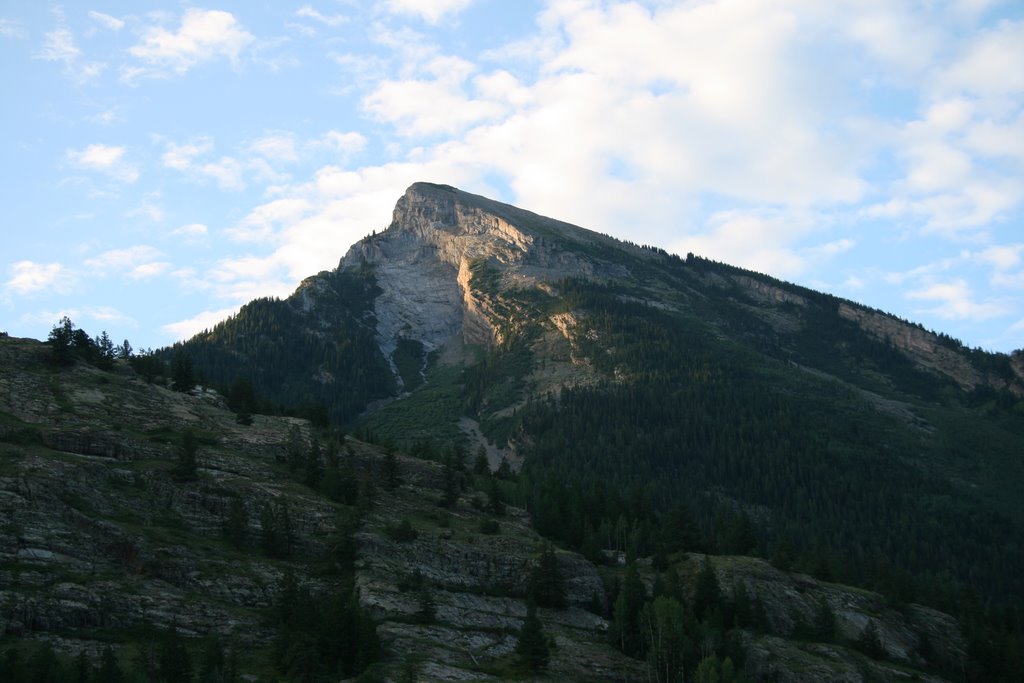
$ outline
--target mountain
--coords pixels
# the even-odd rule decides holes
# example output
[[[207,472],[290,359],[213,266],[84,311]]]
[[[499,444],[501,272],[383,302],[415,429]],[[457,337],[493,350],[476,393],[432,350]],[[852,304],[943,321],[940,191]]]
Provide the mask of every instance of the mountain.
[[[516,640],[533,595],[544,629],[553,640],[549,670],[563,680],[734,676],[738,665],[749,680],[1012,680],[1021,663],[1024,548],[1024,357],[978,351],[874,309],[703,258],[635,245],[446,186],[417,183],[398,201],[391,226],[352,245],[335,270],[308,277],[288,299],[261,299],[188,341],[103,371],[27,340],[2,340],[0,429],[5,537],[17,550],[0,558],[6,637],[87,643],[94,660],[111,641],[123,658],[157,657],[140,643],[159,640],[173,654],[176,628],[198,659],[201,635],[217,632],[248,675],[308,680],[335,674],[455,680],[530,676],[514,667]],[[168,379],[185,389],[191,372],[219,391],[171,392]],[[298,627],[296,599],[320,626]],[[339,670],[300,671],[308,661],[328,661]],[[86,606],[64,621],[52,616],[78,602]]]
[[[84,360],[54,364],[52,345],[0,336],[0,681],[326,681],[359,675],[359,680],[536,680],[517,664],[518,637],[528,612],[528,595],[549,596],[538,612],[545,636],[551,644],[546,680],[618,681],[660,676],[659,667],[692,672],[700,660],[725,672],[741,667],[748,680],[947,680],[942,673],[962,671],[969,661],[963,627],[950,615],[917,604],[894,606],[878,594],[774,568],[765,559],[675,552],[663,572],[648,558],[626,568],[616,561],[616,552],[595,563],[568,549],[554,549],[534,530],[529,512],[509,503],[494,504],[514,496],[517,481],[476,474],[315,428],[306,419],[261,415],[238,421],[219,394],[199,388],[185,393],[148,382],[124,359],[103,370]],[[686,633],[701,633],[702,640],[678,640],[684,622],[653,622],[671,649],[651,653],[651,666],[615,647],[630,581],[655,597],[645,608],[686,620]]]
[[[730,526],[750,524],[759,553],[792,555],[800,566],[851,582],[948,603],[967,587],[986,601],[1024,597],[1022,580],[1024,508],[1018,492],[1024,479],[1024,354],[990,354],[874,309],[693,255],[684,257],[625,242],[446,186],[417,183],[397,202],[391,226],[354,244],[335,270],[308,278],[287,300],[260,300],[180,347],[209,381],[223,386],[242,376],[275,403],[288,406],[321,404],[335,424],[408,450],[461,441],[471,453],[483,447],[495,468],[504,457],[533,483],[521,492],[540,532],[578,549],[633,545],[643,553],[657,550],[655,529],[664,510],[686,503],[711,548],[727,548]],[[630,526],[631,542],[610,530]]]

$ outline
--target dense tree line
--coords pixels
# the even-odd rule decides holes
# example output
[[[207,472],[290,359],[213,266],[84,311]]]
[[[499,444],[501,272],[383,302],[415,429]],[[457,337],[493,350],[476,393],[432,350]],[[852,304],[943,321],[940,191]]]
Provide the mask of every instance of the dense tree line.
[[[322,405],[323,420],[340,426],[366,407],[368,402],[391,394],[396,386],[388,364],[377,346],[372,320],[372,302],[378,291],[370,270],[321,273],[314,284],[289,300],[261,298],[244,305],[238,314],[183,343],[160,352],[166,362],[181,352],[188,357],[197,374],[210,384],[227,392],[238,382],[243,382],[268,404],[307,414]],[[410,382],[416,376],[407,359],[415,351],[405,344],[401,366]],[[268,409],[251,401],[245,412]]]

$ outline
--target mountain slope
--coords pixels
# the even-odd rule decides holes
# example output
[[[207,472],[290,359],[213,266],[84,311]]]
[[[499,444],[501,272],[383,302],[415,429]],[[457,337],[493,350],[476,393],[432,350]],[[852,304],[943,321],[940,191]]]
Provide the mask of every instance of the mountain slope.
[[[880,589],[896,602],[919,598],[950,608],[968,603],[972,592],[988,605],[1023,603],[1024,507],[1018,492],[1024,481],[1024,358],[967,349],[954,340],[845,300],[691,255],[684,258],[617,240],[445,186],[413,184],[398,202],[391,227],[352,246],[335,271],[311,277],[288,300],[261,302],[181,347],[208,377],[223,384],[252,372],[261,393],[282,404],[322,401],[335,421],[384,441],[426,453],[430,441],[463,441],[471,453],[481,446],[495,467],[503,456],[524,469],[516,494],[542,533],[589,554],[601,547],[655,556],[670,549],[658,531],[675,505],[689,505],[704,548],[759,553],[827,577]],[[293,365],[287,353],[312,339],[329,353],[305,354]],[[265,367],[280,367],[287,384],[261,379]],[[359,296],[342,295],[338,283],[362,282]],[[252,336],[261,329],[277,329],[272,336]]]
[[[539,609],[544,631],[555,646],[548,665],[549,680],[634,680],[652,675],[643,661],[626,656],[610,645],[609,588],[628,581],[629,570],[608,561],[596,565],[576,552],[546,548],[525,509],[483,501],[492,494],[461,485],[448,500],[450,468],[316,429],[304,420],[256,415],[252,425],[239,424],[218,395],[208,391],[176,392],[144,381],[122,360],[105,372],[80,361],[66,366],[51,363],[51,349],[36,341],[0,337],[0,676],[4,681],[75,680],[92,669],[92,680],[115,680],[115,668],[132,680],[170,680],[186,671],[201,672],[202,680],[325,681],[360,674],[364,680],[482,680],[534,680],[515,666],[517,637],[528,609],[526,602],[545,554],[553,558],[564,605]],[[777,569],[755,558],[677,553],[664,575],[649,561],[639,562],[643,592],[697,604],[704,566],[721,588],[706,606],[730,613],[729,644],[721,642],[724,626],[711,627],[701,648],[744,653],[746,674],[753,680],[943,680],[935,671],[961,669],[967,644],[954,618],[914,604],[896,611],[876,594]],[[181,472],[181,453],[191,433],[194,437],[195,472]],[[878,651],[864,650],[857,638],[870,622],[879,634]],[[807,630],[822,608],[833,618],[827,632]],[[510,492],[515,482],[504,479],[497,485]],[[671,574],[673,586],[658,586]]]

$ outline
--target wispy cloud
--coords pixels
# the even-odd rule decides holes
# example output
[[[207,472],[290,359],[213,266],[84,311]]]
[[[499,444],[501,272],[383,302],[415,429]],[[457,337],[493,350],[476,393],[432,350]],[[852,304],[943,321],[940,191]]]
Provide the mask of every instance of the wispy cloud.
[[[308,18],[324,24],[331,27],[336,27],[348,22],[348,17],[339,14],[335,15],[327,16],[322,13],[310,5],[305,5],[295,12],[295,16],[302,18]]]
[[[233,14],[225,11],[191,8],[186,10],[177,29],[172,31],[160,25],[147,27],[143,32],[140,42],[129,48],[129,54],[138,59],[144,66],[126,67],[122,72],[122,79],[130,83],[146,77],[164,77],[183,74],[200,64],[219,59],[227,59],[234,64],[238,64],[241,52],[255,40],[254,36],[239,24]]]
[[[73,167],[101,172],[119,181],[126,183],[134,183],[139,177],[139,171],[137,167],[129,163],[125,159],[126,148],[122,146],[112,146],[101,144],[92,144],[80,149],[70,149],[66,151],[66,159]]]
[[[41,263],[26,260],[12,263],[8,270],[12,276],[4,283],[4,289],[9,292],[20,295],[25,295],[43,291],[60,292],[65,291],[70,283],[67,280],[68,271],[63,264],[55,262],[51,263]]]
[[[111,15],[92,10],[88,14],[89,18],[103,27],[117,32],[125,26],[125,21]]]
[[[67,26],[63,25],[63,15],[58,13],[59,24],[57,28],[44,34],[43,44],[33,57],[45,61],[62,63],[66,76],[79,83],[85,83],[96,79],[105,68],[105,63],[84,61],[82,51],[78,46],[74,34]]]
[[[137,245],[132,247],[110,250],[85,261],[85,265],[91,269],[96,276],[103,277],[113,273],[121,273],[130,279],[137,280],[149,279],[166,272],[171,268],[171,264],[160,260],[163,256],[160,251],[149,245]]]
[[[1005,302],[989,300],[985,301],[978,301],[969,284],[964,279],[956,279],[951,281],[935,283],[907,293],[906,297],[911,300],[930,301],[940,304],[926,310],[929,314],[948,319],[961,320],[983,320],[1002,316],[1012,312],[1013,308]]]
[[[436,24],[447,15],[456,14],[469,6],[473,0],[386,0],[387,9],[394,13],[418,16],[429,23]]]
[[[221,321],[233,315],[238,312],[240,305],[216,310],[207,310],[187,319],[164,325],[160,328],[165,332],[169,333],[175,341],[187,339],[204,330],[211,328]]]

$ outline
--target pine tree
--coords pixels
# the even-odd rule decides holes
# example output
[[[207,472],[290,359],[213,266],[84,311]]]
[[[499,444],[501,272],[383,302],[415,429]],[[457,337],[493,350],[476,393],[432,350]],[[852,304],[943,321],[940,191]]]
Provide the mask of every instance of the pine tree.
[[[180,392],[188,392],[192,390],[196,384],[193,372],[193,366],[191,357],[183,350],[179,348],[174,354],[172,362],[172,390]]]
[[[240,497],[236,496],[231,498],[229,505],[229,509],[227,518],[224,523],[223,533],[226,540],[237,549],[245,548],[248,543],[248,515],[243,501]]]
[[[191,429],[186,429],[182,437],[181,443],[178,449],[177,465],[173,468],[172,473],[175,478],[181,481],[193,481],[198,478],[197,467],[197,457],[198,443],[194,433]]]
[[[108,370],[112,368],[116,355],[115,348],[112,341],[106,331],[104,330],[97,341],[97,345],[96,366],[101,369]]]
[[[879,659],[883,658],[886,652],[877,625],[873,619],[869,619],[868,622],[860,634],[857,640],[857,646],[862,652],[875,659]]]
[[[435,622],[436,618],[436,604],[432,590],[428,581],[423,581],[418,594],[418,609],[414,616],[417,623],[424,624],[431,624]]]
[[[550,655],[548,640],[544,632],[542,623],[536,613],[536,606],[531,600],[528,604],[526,617],[520,630],[515,650],[520,665],[526,670],[536,672],[547,668]]]
[[[399,474],[399,469],[397,460],[393,448],[388,448],[385,458],[383,470],[384,482],[384,487],[389,490],[393,490],[398,487],[401,482]]]
[[[627,567],[624,579],[614,604],[613,623],[610,633],[612,637],[612,642],[619,647],[622,652],[632,656],[640,655],[642,648],[642,639],[640,619],[640,614],[646,598],[646,591],[634,563],[630,563]]]
[[[71,363],[73,359],[71,353],[74,327],[70,319],[65,315],[51,330],[48,337],[48,343],[51,349],[51,357],[54,363],[61,365],[65,365]]]
[[[693,600],[693,610],[695,615],[701,619],[706,619],[710,611],[721,602],[721,591],[716,574],[709,558],[705,556],[701,570],[697,577]]]
[[[537,563],[531,573],[529,581],[529,594],[532,600],[539,606],[554,608],[564,608],[566,603],[565,592],[557,557],[552,544],[545,544]]]

